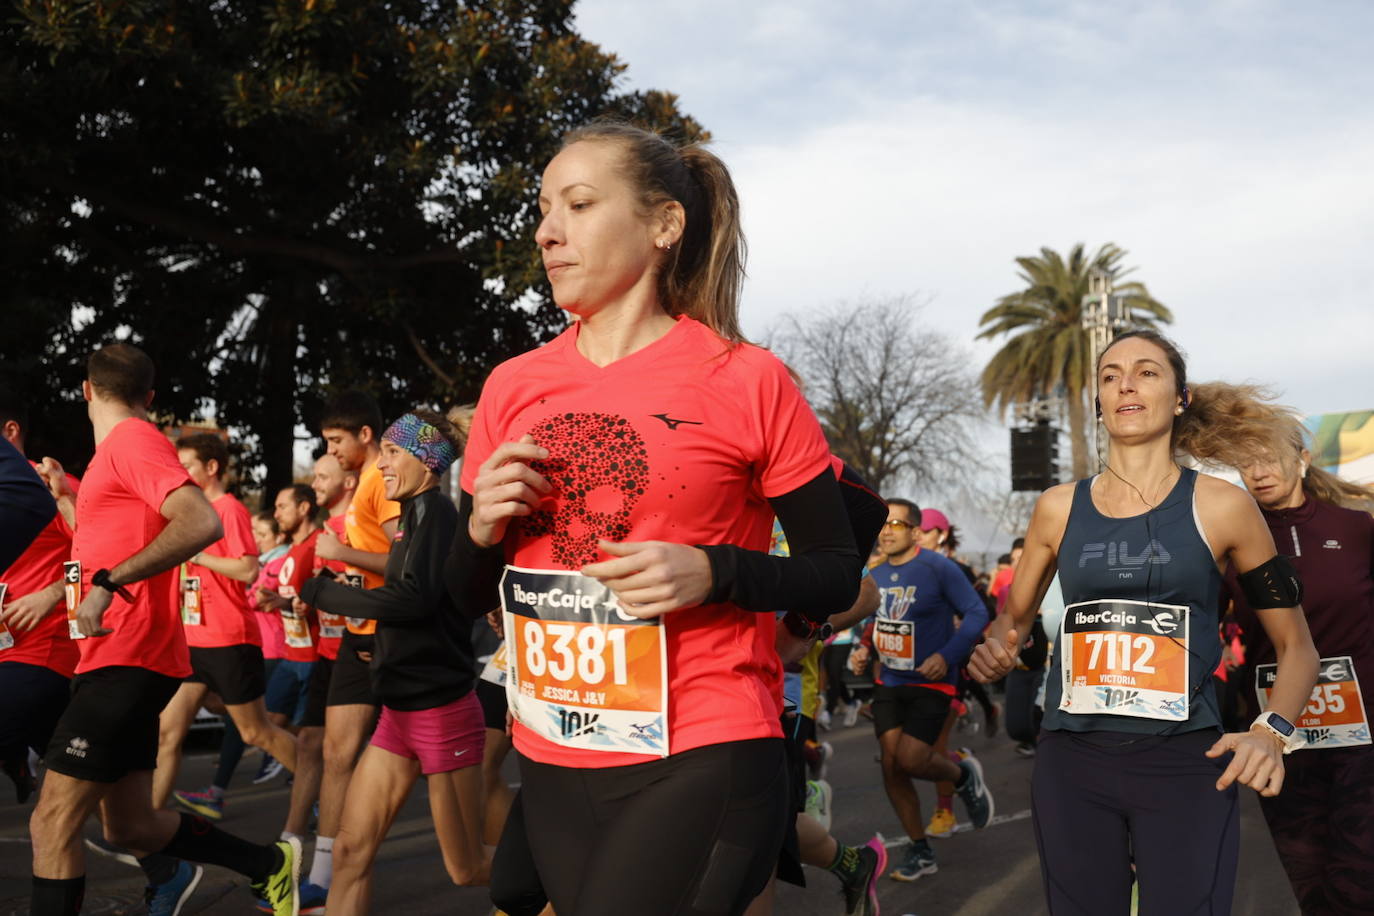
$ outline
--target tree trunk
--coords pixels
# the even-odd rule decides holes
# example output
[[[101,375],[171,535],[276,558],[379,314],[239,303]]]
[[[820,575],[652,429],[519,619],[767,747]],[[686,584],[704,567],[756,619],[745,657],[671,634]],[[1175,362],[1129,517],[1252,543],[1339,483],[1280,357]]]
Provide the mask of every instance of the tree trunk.
[[[270,332],[267,338],[263,381],[267,395],[263,402],[263,414],[260,426],[261,433],[262,459],[265,467],[263,505],[270,507],[278,491],[294,482],[294,437],[297,395],[294,372],[297,347],[298,329],[296,322],[279,303],[270,320]]]
[[[1095,417],[1089,415],[1083,390],[1070,391],[1067,400],[1072,462],[1072,475],[1075,480],[1084,478],[1097,471],[1096,462],[1091,460],[1088,423],[1096,423]]]

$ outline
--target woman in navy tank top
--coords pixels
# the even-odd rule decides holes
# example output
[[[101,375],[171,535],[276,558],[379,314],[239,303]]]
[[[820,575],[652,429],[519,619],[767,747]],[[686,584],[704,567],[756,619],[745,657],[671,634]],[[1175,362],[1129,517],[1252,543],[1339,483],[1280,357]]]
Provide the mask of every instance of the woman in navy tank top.
[[[1230,913],[1239,845],[1237,783],[1272,797],[1283,787],[1283,755],[1297,743],[1293,726],[1316,680],[1318,659],[1298,602],[1301,587],[1277,556],[1273,539],[1253,500],[1241,488],[1178,466],[1174,451],[1191,423],[1203,422],[1206,404],[1190,403],[1184,359],[1169,341],[1151,330],[1121,334],[1103,353],[1097,368],[1098,412],[1110,442],[1105,471],[1096,477],[1048,489],[1037,502],[1009,599],[967,667],[979,680],[995,680],[1013,668],[1019,647],[1057,570],[1067,607],[1054,647],[1032,789],[1034,823],[1049,907],[1052,914],[1129,914],[1133,881],[1138,881],[1141,916]],[[1227,563],[1239,571],[1265,609],[1258,616],[1276,651],[1277,670],[1268,710],[1278,715],[1243,732],[1223,734],[1209,678],[1221,655],[1216,608]]]

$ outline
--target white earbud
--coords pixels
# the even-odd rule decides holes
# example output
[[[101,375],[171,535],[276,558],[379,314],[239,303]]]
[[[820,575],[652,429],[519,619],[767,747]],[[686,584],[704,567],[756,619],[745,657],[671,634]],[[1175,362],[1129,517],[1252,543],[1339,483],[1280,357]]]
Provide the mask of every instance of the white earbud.
[[[1301,467],[1301,476],[1305,478],[1307,476],[1309,465],[1307,462],[1302,462]]]

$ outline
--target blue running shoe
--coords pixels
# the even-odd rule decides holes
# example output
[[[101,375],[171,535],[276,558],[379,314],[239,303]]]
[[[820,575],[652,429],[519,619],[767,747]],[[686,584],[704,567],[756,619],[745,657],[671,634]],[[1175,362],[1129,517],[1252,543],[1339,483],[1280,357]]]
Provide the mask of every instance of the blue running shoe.
[[[987,826],[995,812],[994,800],[984,781],[982,764],[970,753],[965,753],[964,758],[958,763],[965,776],[961,785],[957,786],[956,791],[966,808],[974,829],[981,829]]]
[[[913,842],[908,846],[900,865],[889,874],[893,879],[904,882],[913,882],[923,876],[936,873],[938,869],[935,854],[926,839]]]
[[[307,881],[300,884],[300,916],[323,916],[328,894],[328,889]]]
[[[178,916],[184,905],[191,897],[203,876],[203,867],[181,860],[174,876],[164,884],[146,887],[145,898],[149,916]]]

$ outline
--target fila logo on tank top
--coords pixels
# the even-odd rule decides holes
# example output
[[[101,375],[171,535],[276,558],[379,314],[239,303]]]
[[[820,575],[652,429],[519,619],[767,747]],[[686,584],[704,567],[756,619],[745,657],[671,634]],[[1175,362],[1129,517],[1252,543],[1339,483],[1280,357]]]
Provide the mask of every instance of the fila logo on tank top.
[[[1066,606],[1047,684],[1045,728],[1075,731],[1107,730],[1154,734],[1219,727],[1220,719],[1212,692],[1203,688],[1221,658],[1216,605],[1222,580],[1194,509],[1196,471],[1184,468],[1177,483],[1157,507],[1126,519],[1104,516],[1092,502],[1091,479],[1078,481],[1059,553],[1059,573]]]

